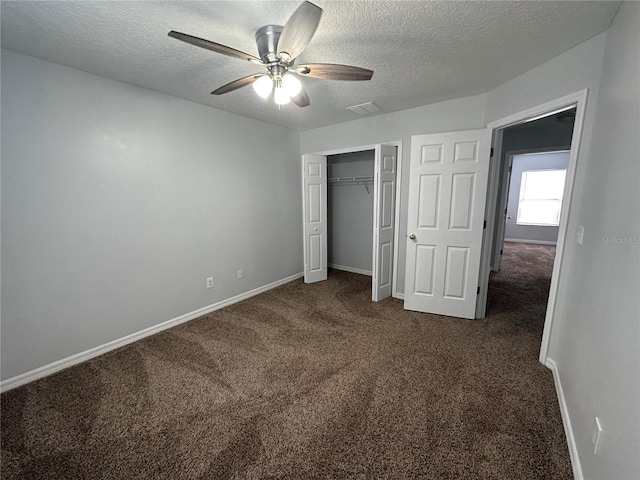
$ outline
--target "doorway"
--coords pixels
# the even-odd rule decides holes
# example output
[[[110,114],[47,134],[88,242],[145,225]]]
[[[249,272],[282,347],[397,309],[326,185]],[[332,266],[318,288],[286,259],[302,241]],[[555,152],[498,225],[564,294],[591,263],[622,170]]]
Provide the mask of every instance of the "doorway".
[[[484,318],[486,311],[488,286],[492,263],[492,252],[495,258],[496,229],[499,224],[500,218],[504,213],[504,209],[499,209],[500,176],[503,166],[499,161],[503,156],[503,139],[505,130],[510,127],[531,122],[575,109],[575,118],[571,134],[569,161],[567,168],[558,228],[558,235],[542,339],[539,359],[542,363],[546,363],[548,345],[554,317],[556,296],[566,242],[568,237],[568,216],[570,208],[585,109],[587,97],[587,90],[575,93],[491,123],[487,126],[492,132],[493,153],[490,171],[489,187],[487,191],[487,204],[486,211],[487,227],[484,232],[479,284],[479,295],[476,311],[476,318]]]
[[[371,276],[373,267],[374,201],[373,191],[374,183],[375,150],[365,150],[361,151],[327,156],[327,240],[328,244],[327,259],[329,268]]]
[[[499,271],[503,247],[505,239],[527,242],[556,244],[559,231],[559,207],[564,194],[563,183],[559,191],[527,192],[521,191],[523,186],[523,172],[541,171],[539,174],[529,174],[530,180],[543,179],[542,187],[558,181],[558,174],[566,179],[566,172],[569,162],[576,108],[567,110],[535,120],[503,128],[500,158],[496,158],[500,172],[493,243],[491,255],[491,271]],[[541,214],[546,212],[554,218],[549,219],[541,218],[518,218],[518,210],[521,194],[525,196],[535,195],[538,201],[528,203],[543,206],[543,211],[530,212]],[[550,199],[545,203],[540,193],[556,194],[555,200]],[[564,170],[554,174],[552,170]],[[535,183],[530,183],[529,187],[535,187]]]

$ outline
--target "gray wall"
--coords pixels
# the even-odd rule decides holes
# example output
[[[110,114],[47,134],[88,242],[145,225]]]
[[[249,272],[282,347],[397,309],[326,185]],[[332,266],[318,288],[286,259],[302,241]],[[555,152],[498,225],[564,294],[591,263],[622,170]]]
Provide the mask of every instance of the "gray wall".
[[[508,240],[517,240],[549,242],[555,243],[558,237],[559,227],[553,226],[517,225],[517,216],[522,173],[525,171],[537,170],[566,169],[569,162],[569,152],[550,152],[550,153],[526,155],[516,155],[513,159],[512,170],[509,191],[507,214],[512,218],[506,222],[505,237]]]
[[[555,362],[582,471],[586,479],[623,479],[640,478],[640,417],[639,330],[640,306],[638,302],[640,247],[633,241],[639,236],[639,145],[640,87],[638,47],[640,43],[640,3],[624,2],[609,30],[548,61],[488,93],[486,120],[490,122],[585,88],[589,90],[571,209],[569,213],[567,243],[559,279],[555,318],[550,338],[549,358]],[[590,438],[595,415],[600,417],[604,431],[599,455],[594,455]],[[575,241],[575,233],[579,225],[585,226],[584,243],[580,246]],[[628,243],[614,243],[619,239],[629,239]]]
[[[584,194],[579,197],[572,215],[575,225],[584,225],[584,242],[582,246],[575,246],[572,260],[563,271],[563,299],[560,312],[563,321],[554,326],[550,353],[559,365],[585,479],[623,479],[640,478],[640,303],[638,299],[640,282],[640,4],[624,2],[608,31],[599,96],[595,108],[595,122],[593,135],[585,137]],[[590,436],[594,415],[601,418],[603,430],[601,449],[596,457],[593,453]]]
[[[399,184],[401,189],[399,226],[398,261],[398,275],[397,284],[398,292],[404,292],[406,239],[406,226],[410,153],[410,139],[412,135],[484,128],[484,119],[485,95],[479,95],[429,105],[412,109],[361,119],[335,125],[305,131],[300,133],[300,143],[301,153],[317,153],[345,148],[365,146],[380,143],[398,141],[402,141],[402,154],[398,161],[402,164],[402,174]]]
[[[373,209],[374,205],[373,190],[373,181],[367,184],[369,193],[362,184],[328,184],[328,263],[370,272],[372,268],[373,236]],[[328,156],[327,161],[329,178],[344,177],[373,176],[374,172],[375,150],[370,150],[359,152]]]
[[[545,119],[545,121],[540,120],[504,129],[502,148],[502,155],[509,151],[524,149],[554,148],[570,146],[572,138],[573,128],[573,122],[569,123],[565,123],[553,121],[549,121]]]
[[[281,128],[15,53],[2,50],[2,380],[17,375],[281,279],[302,272],[300,162],[297,132]],[[214,276],[214,289],[205,289],[205,277]],[[236,270],[244,269],[244,280],[236,280]]]

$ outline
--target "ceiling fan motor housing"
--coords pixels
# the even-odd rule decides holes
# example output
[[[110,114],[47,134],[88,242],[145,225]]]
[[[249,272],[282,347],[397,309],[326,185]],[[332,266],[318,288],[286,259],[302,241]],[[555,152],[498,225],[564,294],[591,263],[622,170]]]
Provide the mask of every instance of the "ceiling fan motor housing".
[[[283,30],[284,26],[274,25],[267,25],[258,29],[256,33],[256,40],[259,56],[263,62],[268,63],[278,61],[277,50],[278,41]]]

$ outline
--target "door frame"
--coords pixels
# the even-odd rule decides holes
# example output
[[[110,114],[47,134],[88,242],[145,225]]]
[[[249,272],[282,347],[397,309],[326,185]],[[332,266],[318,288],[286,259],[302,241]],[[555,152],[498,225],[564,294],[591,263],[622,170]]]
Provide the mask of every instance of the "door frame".
[[[479,284],[480,292],[476,308],[476,318],[484,318],[486,310],[491,254],[494,239],[495,215],[498,187],[502,141],[502,129],[510,126],[535,120],[575,107],[576,113],[571,143],[569,162],[565,182],[560,218],[560,222],[550,288],[539,357],[541,363],[546,364],[553,321],[555,313],[557,292],[568,238],[568,222],[573,196],[575,177],[579,156],[588,92],[587,88],[511,115],[490,123],[486,127],[492,131],[493,154],[491,161],[486,213],[487,227],[484,232]]]
[[[507,174],[512,162],[514,156],[543,153],[566,152],[570,152],[571,148],[570,144],[565,146],[533,148],[509,150],[505,152],[504,161],[499,167],[502,171],[502,183],[497,186],[498,192],[496,209],[496,222],[493,242],[504,243],[504,236],[506,229],[506,209],[508,206],[508,198],[510,187],[510,181],[505,183],[508,176]],[[501,255],[498,250],[496,245],[493,245],[492,250],[491,267],[491,271],[499,271],[501,260]],[[504,211],[503,216],[499,213]],[[501,162],[498,158],[497,162]]]
[[[307,154],[323,156],[328,156],[349,153],[353,153],[370,150],[375,150],[377,146],[384,145],[396,147],[396,163],[397,167],[396,180],[395,208],[394,227],[393,267],[392,286],[392,298],[400,298],[397,291],[398,261],[398,248],[399,236],[400,214],[400,205],[402,182],[402,141],[397,141],[381,142],[376,144],[372,144],[360,146],[348,147],[332,150],[304,153],[301,157]]]

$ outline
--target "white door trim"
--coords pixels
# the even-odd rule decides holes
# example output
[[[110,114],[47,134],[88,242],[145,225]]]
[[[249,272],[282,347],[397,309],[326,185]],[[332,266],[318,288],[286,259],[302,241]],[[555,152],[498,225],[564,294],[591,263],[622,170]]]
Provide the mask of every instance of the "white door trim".
[[[398,265],[399,259],[398,257],[400,232],[399,231],[400,219],[401,211],[400,207],[401,199],[402,177],[402,141],[397,141],[393,142],[386,142],[381,145],[396,146],[396,191],[395,206],[394,229],[393,275],[392,280],[392,298],[400,298],[397,290],[398,280]]]
[[[562,269],[565,244],[567,240],[568,220],[570,211],[583,127],[585,111],[588,94],[588,88],[489,123],[487,127],[496,133],[506,127],[544,116],[575,106],[576,114],[571,144],[570,155],[565,182],[563,201],[561,212],[558,238],[542,339],[539,360],[543,365],[547,362],[549,343],[555,311],[557,291]],[[489,214],[487,219],[488,223],[483,244],[480,285],[481,290],[476,317],[481,318],[485,316],[491,251],[493,235],[486,232],[493,232],[495,216]],[[488,194],[488,200],[493,199],[493,213],[495,213],[495,201],[498,186],[496,179],[492,177]],[[494,155],[491,160],[493,164],[499,156],[501,146],[494,143]],[[495,177],[500,168],[493,168],[490,174]]]
[[[348,153],[353,153],[371,150],[375,150],[375,149],[378,144],[367,145],[354,147],[349,147],[338,149],[326,151],[318,152],[314,152],[310,154],[314,155],[327,156],[343,154]],[[386,142],[382,144],[389,145],[393,144]]]

